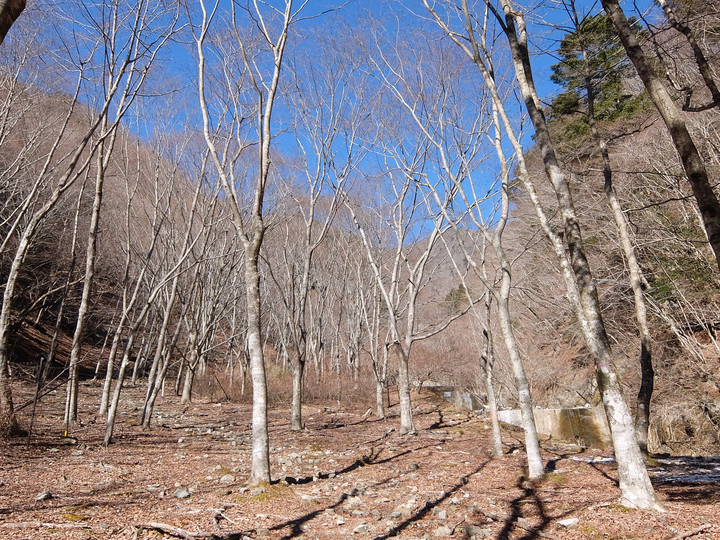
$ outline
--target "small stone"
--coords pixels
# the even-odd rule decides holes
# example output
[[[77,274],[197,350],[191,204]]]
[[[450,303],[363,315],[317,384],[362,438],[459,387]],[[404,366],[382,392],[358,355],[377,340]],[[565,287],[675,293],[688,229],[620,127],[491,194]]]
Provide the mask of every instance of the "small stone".
[[[226,474],[221,477],[219,481],[222,484],[228,484],[232,483],[236,481],[236,477],[235,476],[230,474]]]
[[[449,527],[445,526],[439,526],[434,532],[434,536],[439,537],[447,537],[452,535],[452,531]]]
[[[75,450],[70,454],[73,456],[81,456],[85,453],[81,450]]]
[[[343,518],[341,517],[337,517],[336,521],[336,525],[339,526],[341,526],[345,524],[345,522]]]
[[[361,524],[354,529],[353,530],[353,534],[366,534],[370,532],[370,527],[366,524]]]
[[[266,488],[259,486],[254,488],[249,491],[250,496],[255,497],[260,495],[266,492]]]
[[[478,526],[469,524],[464,527],[464,536],[470,540],[477,540],[483,537],[492,535],[492,531],[489,529],[485,529]]]
[[[51,499],[53,497],[51,493],[49,491],[45,490],[37,494],[35,498],[36,501],[43,501]]]
[[[181,487],[174,492],[173,492],[172,496],[179,499],[184,499],[190,497],[190,492],[187,488]]]
[[[269,529],[262,527],[255,529],[255,531],[258,537],[266,537],[270,535],[270,533]]]
[[[576,525],[580,522],[578,518],[567,518],[569,519],[565,519],[557,521],[557,524],[566,527],[571,527]]]
[[[440,510],[437,514],[437,518],[441,520],[446,520],[448,516],[446,510]]]

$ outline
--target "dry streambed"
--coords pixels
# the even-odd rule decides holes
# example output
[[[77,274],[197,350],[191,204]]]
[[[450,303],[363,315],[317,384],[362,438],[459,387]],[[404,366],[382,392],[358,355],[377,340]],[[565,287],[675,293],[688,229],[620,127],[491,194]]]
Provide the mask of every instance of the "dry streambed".
[[[548,441],[543,446],[552,471],[542,482],[530,483],[523,479],[523,455],[516,431],[504,432],[507,455],[492,459],[485,420],[458,410],[430,395],[415,396],[418,434],[402,437],[395,429],[399,419],[377,420],[363,410],[306,407],[306,430],[295,434],[288,430],[289,409],[276,406],[271,413],[272,469],[275,480],[270,486],[245,486],[249,465],[249,406],[233,404],[198,403],[184,409],[168,397],[161,403],[153,430],[144,431],[135,424],[141,391],[128,389],[115,443],[108,448],[101,447],[103,424],[85,410],[84,424],[65,439],[55,418],[62,396],[51,396],[40,409],[36,438],[0,443],[0,538],[323,538],[561,538],[565,539],[650,538],[720,538],[720,463],[716,460],[662,459],[651,472],[666,513],[629,510],[617,504],[615,463],[602,454]],[[85,388],[88,405],[93,405],[95,388]]]

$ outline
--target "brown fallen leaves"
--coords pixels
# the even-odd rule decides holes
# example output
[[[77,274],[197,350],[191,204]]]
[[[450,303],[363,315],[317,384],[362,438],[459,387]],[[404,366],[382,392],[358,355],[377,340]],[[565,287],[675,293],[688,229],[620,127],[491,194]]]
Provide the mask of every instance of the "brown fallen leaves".
[[[367,403],[333,407],[309,405],[305,408],[306,429],[298,433],[289,431],[289,407],[276,405],[271,411],[272,485],[244,486],[249,466],[250,406],[230,403],[196,403],[184,410],[174,396],[162,398],[152,430],[144,431],[137,425],[143,390],[127,388],[115,444],[102,448],[103,422],[91,413],[96,406],[97,388],[83,387],[83,425],[71,431],[76,445],[62,445],[62,394],[49,395],[40,406],[34,438],[0,441],[0,537],[12,539],[38,538],[217,539],[266,538],[494,538],[619,539],[720,538],[720,485],[695,476],[683,483],[683,475],[668,475],[668,463],[651,471],[665,513],[631,510],[618,505],[615,463],[598,459],[603,453],[553,441],[542,441],[543,456],[552,471],[541,482],[531,483],[524,480],[521,436],[516,431],[504,431],[506,455],[493,459],[486,420],[457,409],[429,393],[414,396],[417,435],[400,436],[394,406],[388,419],[379,420],[367,412]],[[45,490],[52,497],[35,500]]]

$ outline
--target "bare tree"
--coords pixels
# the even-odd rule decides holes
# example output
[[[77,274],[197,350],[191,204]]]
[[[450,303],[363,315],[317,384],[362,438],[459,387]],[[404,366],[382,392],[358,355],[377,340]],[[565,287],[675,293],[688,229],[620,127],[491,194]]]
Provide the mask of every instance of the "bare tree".
[[[489,118],[490,126],[467,128],[449,123],[445,126],[426,128],[427,132],[446,134],[441,140],[439,135],[434,144],[444,156],[442,160],[444,174],[451,187],[456,190],[471,223],[484,236],[483,241],[492,246],[499,266],[500,277],[495,281],[488,278],[484,249],[480,250],[481,257],[479,261],[467,244],[467,235],[460,234],[459,226],[454,226],[459,245],[466,260],[496,302],[498,319],[503,340],[512,367],[521,412],[530,478],[540,478],[544,472],[534,417],[532,399],[525,369],[511,322],[510,297],[512,282],[512,263],[503,242],[503,235],[510,216],[510,200],[512,159],[506,156],[504,139],[509,136],[509,122],[501,123],[501,116],[505,115],[505,107],[496,82],[493,51],[489,50],[486,32],[482,29],[476,34],[468,13],[466,31],[470,39],[468,44],[452,31],[449,24],[427,0],[425,5],[440,28],[453,39],[480,68],[489,98],[488,104],[482,102],[478,117],[484,114]],[[499,193],[494,192],[493,186],[481,186],[482,173],[475,170],[477,164],[473,163],[473,155],[465,149],[476,148],[480,141],[465,141],[459,133],[486,133],[497,157],[499,166]],[[486,337],[486,355],[493,352],[491,331],[478,315]],[[496,212],[488,212],[483,203],[492,196],[500,201]],[[459,123],[463,114],[440,114],[438,118],[452,118]],[[456,171],[449,166],[455,161],[461,161]],[[449,151],[463,157],[454,161]],[[486,372],[491,378],[490,364],[486,362]],[[490,377],[488,392],[492,393],[492,381]],[[451,100],[437,99],[440,104]],[[458,220],[447,218],[455,225]],[[433,190],[434,197],[438,198],[437,190]],[[496,452],[499,446],[496,438]],[[421,120],[416,114],[416,122]]]
[[[612,361],[612,353],[602,316],[596,288],[585,252],[579,223],[576,215],[567,177],[564,170],[559,165],[532,77],[527,30],[523,14],[513,8],[508,0],[501,0],[503,14],[495,12],[498,21],[501,25],[510,45],[518,84],[535,131],[537,143],[542,153],[546,174],[556,194],[563,224],[564,236],[577,286],[581,309],[577,311],[588,347],[594,357],[599,388],[610,426],[618,467],[622,502],[628,506],[642,508],[657,508],[658,504],[636,438],[629,409],[623,395],[618,375]]]
[[[360,100],[351,103],[353,93],[349,84],[356,67],[351,64],[343,65],[346,55],[334,58],[326,57],[324,62],[315,64],[307,57],[300,57],[296,52],[295,63],[305,63],[304,68],[297,65],[293,71],[295,91],[289,97],[289,108],[296,117],[294,131],[297,150],[297,166],[287,166],[285,189],[276,211],[287,215],[283,226],[283,253],[267,266],[276,284],[286,315],[293,352],[290,357],[293,374],[293,392],[290,430],[297,431],[302,429],[303,382],[309,349],[308,337],[311,325],[318,322],[308,320],[308,304],[313,278],[315,254],[325,239],[340,201],[340,192],[363,153],[356,142],[358,125],[365,111]],[[322,37],[318,36],[312,50],[305,53],[314,55],[315,48]]]
[[[259,257],[265,231],[264,203],[271,172],[272,115],[274,110],[290,28],[299,16],[299,10],[294,10],[292,0],[285,0],[282,11],[255,1],[252,8],[240,9],[232,2],[229,34],[218,39],[212,47],[221,63],[220,72],[225,88],[211,88],[208,84],[208,67],[209,33],[214,20],[219,21],[220,2],[216,2],[209,11],[203,1],[200,6],[202,16],[199,24],[191,23],[198,61],[198,93],[206,143],[232,211],[234,224],[244,252],[247,325],[247,347],[249,352],[253,386],[252,447],[251,484],[270,481],[269,443],[267,415],[267,388],[262,335]],[[257,159],[253,168],[255,178],[247,195],[241,191],[243,184],[241,177],[247,173],[241,168],[251,147],[257,150]],[[211,96],[213,92],[221,96],[219,103],[221,113],[215,117],[211,111]],[[250,118],[256,118],[255,139],[251,140],[245,128]],[[259,34],[254,37],[247,36],[243,23],[255,28]],[[239,10],[246,16],[243,22]],[[255,97],[246,100],[247,93]]]
[[[641,384],[638,392],[635,425],[638,443],[642,452],[647,454],[647,441],[650,416],[650,405],[654,384],[654,373],[652,361],[652,342],[648,322],[644,288],[647,282],[639,265],[631,237],[628,224],[613,184],[613,174],[607,142],[598,129],[596,117],[596,98],[597,90],[595,80],[598,74],[592,73],[590,44],[586,26],[586,19],[580,17],[574,0],[564,0],[564,5],[571,19],[572,31],[576,39],[581,67],[580,71],[570,75],[580,81],[579,85],[582,89],[587,103],[586,118],[602,160],[603,188],[614,219],[623,253],[628,266],[630,282],[634,298],[635,315],[641,343],[639,362],[641,369]]]
[[[479,12],[487,15],[475,16],[466,0],[462,0],[460,15],[463,31],[455,31],[445,22],[446,32],[458,46],[462,47],[480,70],[509,139],[516,152],[518,161],[517,174],[527,191],[543,228],[558,258],[566,284],[568,297],[581,324],[587,344],[595,359],[596,375],[610,425],[618,464],[623,503],[629,506],[648,508],[658,505],[636,440],[631,416],[623,395],[615,368],[612,362],[612,353],[602,318],[596,289],[585,253],[566,174],[559,165],[532,77],[527,30],[523,14],[511,6],[509,1],[501,0],[499,9],[487,0]],[[497,22],[509,45],[518,86],[536,134],[536,141],[543,159],[547,176],[556,195],[567,253],[561,243],[559,236],[552,228],[526,168],[519,139],[514,135],[490,71],[482,61],[480,36],[488,32],[487,13]],[[446,19],[435,18],[442,25]],[[426,3],[432,9],[434,4]]]
[[[381,181],[388,185],[388,199],[381,209],[390,213],[387,219],[380,214],[359,211],[349,194],[345,193],[346,207],[350,212],[361,237],[369,263],[386,308],[389,339],[387,346],[397,365],[401,421],[400,432],[405,433],[415,432],[410,392],[409,357],[413,343],[439,331],[437,327],[428,333],[421,332],[418,327],[417,312],[419,295],[428,282],[429,277],[426,273],[431,255],[442,232],[444,219],[442,211],[427,214],[426,200],[419,191],[418,178],[425,174],[421,144],[411,154],[413,162],[402,162],[404,156],[394,156],[398,161],[395,167],[386,162],[386,178]],[[387,227],[392,233],[389,244],[390,251],[386,253],[386,247],[379,248],[371,235],[375,232],[371,222],[364,220],[367,216],[380,218],[383,228]],[[419,238],[428,224],[430,229],[426,238]],[[450,195],[442,202],[448,206],[453,199]]]
[[[152,62],[163,46],[174,33],[178,15],[177,11],[168,13],[148,3],[140,3],[137,7],[137,14],[133,22],[137,37],[130,45],[129,50],[125,51],[126,43],[117,39],[129,14],[122,11],[123,5],[114,3],[109,10],[103,12],[98,16],[103,18],[102,22],[110,27],[109,40],[105,47],[103,72],[110,88],[116,85],[115,78],[123,76],[123,71],[117,69],[122,65],[118,60],[124,57],[135,60],[130,72],[132,76],[125,79],[123,83],[125,88],[118,102],[114,122],[118,123],[135,98],[139,90],[144,84]],[[119,131],[115,129],[108,138],[99,145],[96,152],[94,197],[88,234],[82,295],[80,303],[70,356],[65,417],[66,422],[77,422],[78,381],[79,373],[78,369],[81,349],[84,339],[86,320],[94,279],[98,236],[104,184]],[[106,116],[102,119],[101,130],[107,131],[111,119]],[[150,20],[161,21],[164,15],[170,19],[150,28]],[[145,41],[152,46],[143,53],[138,50],[144,46]]]
[[[138,82],[150,65],[159,43],[152,40],[149,44],[144,42],[149,33],[146,2],[141,2],[125,15],[124,23],[127,31],[123,34],[110,36],[104,32],[97,35],[84,33],[93,25],[69,28],[69,32],[75,36],[78,50],[67,54],[76,56],[78,77],[75,84],[74,95],[68,101],[68,107],[64,120],[56,127],[55,138],[45,156],[43,164],[36,177],[33,188],[26,199],[28,209],[31,203],[36,205],[19,235],[19,239],[7,278],[0,315],[0,425],[5,426],[9,432],[17,431],[18,427],[13,408],[8,369],[9,358],[8,341],[15,289],[23,262],[46,218],[93,162],[96,150],[114,133],[139,89]],[[96,52],[110,47],[113,39],[122,40],[122,54],[115,56],[114,76],[91,121],[84,127],[81,135],[77,136],[70,127],[79,106],[79,96],[90,82],[87,71],[92,68]],[[40,187],[49,186],[44,200],[37,199]],[[73,149],[67,152],[68,140],[73,140]],[[19,228],[19,219],[16,218],[11,229]],[[106,120],[112,113],[112,120]]]

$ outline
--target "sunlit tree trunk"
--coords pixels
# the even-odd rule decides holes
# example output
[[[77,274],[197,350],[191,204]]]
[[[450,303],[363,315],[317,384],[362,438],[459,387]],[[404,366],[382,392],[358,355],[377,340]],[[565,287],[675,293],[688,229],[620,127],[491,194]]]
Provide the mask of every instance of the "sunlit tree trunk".
[[[622,502],[627,506],[641,508],[657,508],[657,501],[635,435],[631,414],[622,392],[618,375],[612,361],[612,354],[602,317],[596,289],[589,264],[585,254],[581,233],[565,173],[559,165],[533,81],[527,42],[527,32],[522,14],[514,10],[508,0],[501,0],[504,12],[504,19],[498,15],[511,48],[518,84],[535,131],[536,142],[541,152],[546,173],[556,194],[563,225],[565,239],[578,290],[581,310],[577,314],[581,322],[587,345],[595,360],[597,380],[611,431],[617,463]]]
[[[598,130],[595,111],[596,96],[591,69],[586,40],[574,1],[569,1],[568,6],[572,17],[581,57],[584,82],[583,87],[587,102],[587,120],[601,156],[604,182],[603,188],[615,222],[623,253],[629,270],[631,287],[633,292],[635,313],[641,345],[639,359],[641,370],[641,383],[637,398],[637,407],[635,423],[637,441],[642,453],[647,455],[647,443],[650,413],[650,405],[654,384],[654,372],[652,362],[652,344],[647,317],[647,311],[643,286],[646,283],[637,259],[631,239],[627,222],[613,185],[613,175],[607,143]]]
[[[246,101],[259,104],[254,110],[245,112],[256,119],[257,172],[254,185],[251,189],[251,202],[246,209],[236,189],[237,183],[235,164],[240,152],[224,147],[213,131],[206,89],[206,53],[208,32],[216,14],[217,5],[209,14],[204,2],[200,4],[202,22],[194,27],[194,37],[198,58],[198,97],[203,120],[203,134],[223,188],[232,210],[235,228],[245,254],[244,264],[247,322],[247,344],[253,388],[252,432],[252,459],[249,483],[271,482],[267,417],[267,386],[262,335],[259,259],[265,228],[263,213],[266,190],[270,174],[272,129],[271,123],[290,26],[297,12],[293,12],[293,0],[285,0],[283,8],[271,15],[265,14],[258,3],[254,4],[253,16],[257,17],[262,46],[268,47],[272,59],[267,74],[255,60],[255,51],[249,49],[252,43],[241,38],[235,3],[231,4],[234,53],[245,67],[245,80],[231,81],[226,89],[232,102],[238,99],[238,88],[250,87],[254,96]],[[237,114],[231,120],[233,124],[229,138],[237,135],[246,119]],[[274,37],[266,23],[266,16],[273,18],[280,14]],[[240,149],[248,147],[247,140],[236,140]]]

